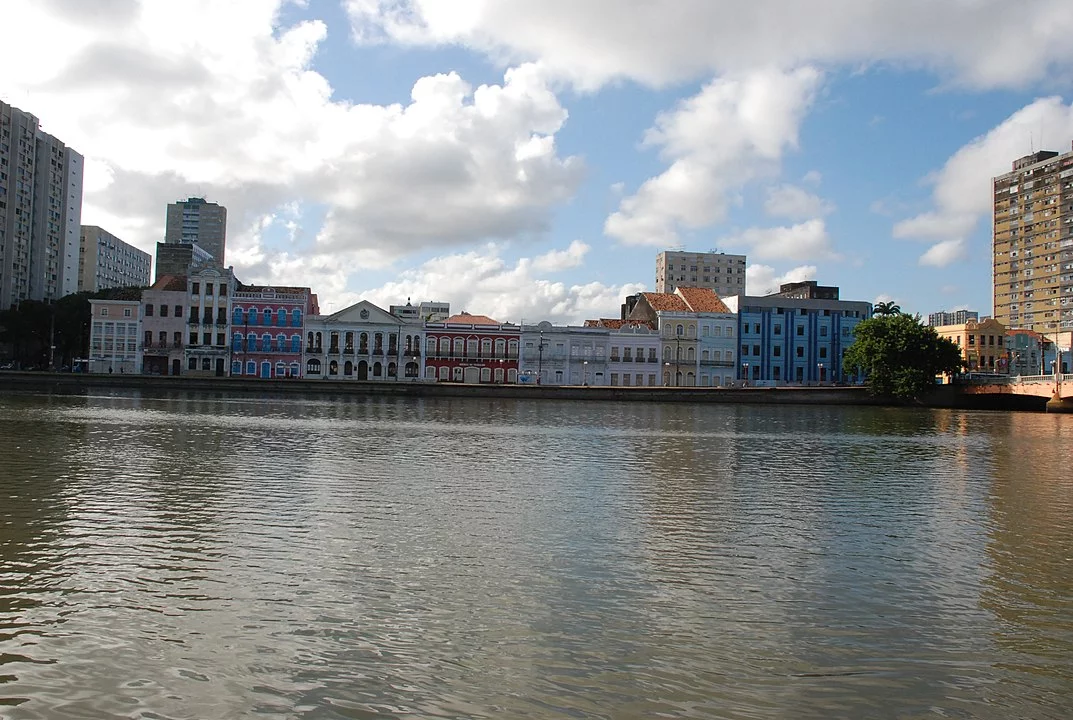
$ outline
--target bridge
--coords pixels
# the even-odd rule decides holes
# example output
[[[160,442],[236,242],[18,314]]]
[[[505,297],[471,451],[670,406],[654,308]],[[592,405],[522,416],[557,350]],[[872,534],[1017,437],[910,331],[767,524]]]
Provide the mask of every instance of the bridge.
[[[1047,411],[1073,413],[1073,374],[1050,374],[1052,375],[998,376],[994,375],[980,376],[969,375],[964,378],[959,378],[957,382],[962,385],[962,392],[967,395],[994,395],[998,394],[1047,398]]]

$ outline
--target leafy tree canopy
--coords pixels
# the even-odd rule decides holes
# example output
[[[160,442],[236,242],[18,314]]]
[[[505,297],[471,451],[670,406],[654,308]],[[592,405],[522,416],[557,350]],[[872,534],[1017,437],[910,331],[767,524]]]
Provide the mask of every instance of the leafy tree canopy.
[[[907,400],[917,399],[933,390],[937,374],[960,372],[964,365],[959,347],[952,341],[938,336],[934,328],[922,324],[919,316],[896,313],[875,316],[860,323],[855,330],[855,340],[846,352],[844,366],[866,374],[872,395]]]

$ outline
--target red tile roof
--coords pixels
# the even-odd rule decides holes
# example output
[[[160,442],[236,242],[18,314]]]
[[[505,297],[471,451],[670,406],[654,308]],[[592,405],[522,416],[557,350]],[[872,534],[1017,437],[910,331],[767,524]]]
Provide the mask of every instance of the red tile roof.
[[[483,315],[472,315],[463,311],[462,313],[454,315],[448,318],[444,322],[449,324],[452,323],[459,323],[485,325],[501,325],[499,321]]]
[[[710,288],[688,287],[679,287],[676,292],[688,305],[693,312],[702,313],[730,313],[729,309],[714,291]]]
[[[166,291],[185,291],[187,287],[186,277],[167,274],[160,277],[150,288],[151,290]]]
[[[585,327],[589,327],[613,329],[620,329],[624,327],[645,327],[653,329],[651,323],[642,321],[600,318],[595,320],[585,320]]]
[[[666,293],[645,292],[641,294],[655,311],[674,312],[690,312],[690,308],[681,297],[674,294]]]

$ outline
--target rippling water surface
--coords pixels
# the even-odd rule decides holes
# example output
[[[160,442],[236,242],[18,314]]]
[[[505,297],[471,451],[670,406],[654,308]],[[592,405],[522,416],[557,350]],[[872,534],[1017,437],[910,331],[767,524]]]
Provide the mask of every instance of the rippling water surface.
[[[1069,718],[1073,694],[1073,417],[850,408],[574,403],[475,400],[259,400],[210,396],[8,396],[0,397],[0,718],[48,718]]]

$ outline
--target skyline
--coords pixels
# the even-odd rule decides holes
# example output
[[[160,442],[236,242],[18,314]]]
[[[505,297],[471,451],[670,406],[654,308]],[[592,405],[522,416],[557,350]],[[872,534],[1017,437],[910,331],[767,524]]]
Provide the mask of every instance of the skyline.
[[[1054,0],[938,9],[924,3],[841,2],[721,4],[682,0],[677,13],[652,11],[652,3],[588,3],[458,2],[451,17],[432,2],[284,2],[186,3],[181,14],[163,3],[116,0],[89,8],[71,0],[51,0],[13,8],[0,39],[36,62],[0,67],[0,97],[41,119],[42,127],[86,156],[83,223],[98,225],[149,253],[163,239],[166,205],[191,195],[228,207],[228,257],[243,282],[311,286],[329,313],[364,298],[381,306],[431,299],[514,323],[535,318],[577,323],[588,318],[615,316],[625,295],[655,286],[655,257],[663,249],[746,253],[749,295],[765,294],[781,281],[809,279],[841,287],[843,299],[896,302],[912,314],[967,309],[991,315],[991,178],[1034,149],[1068,151],[1073,141],[1073,107],[1069,104],[1073,10]],[[35,49],[45,31],[55,37],[48,55]]]

